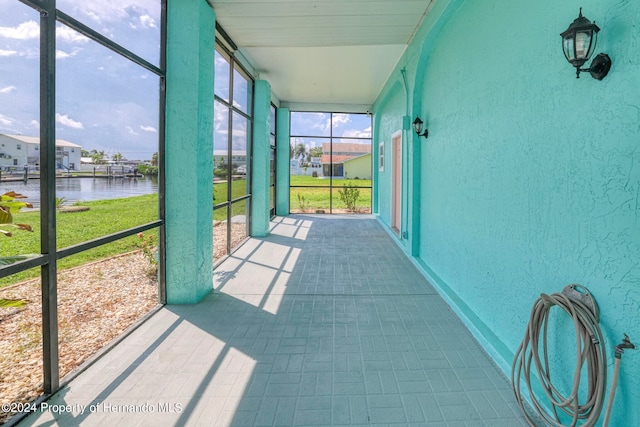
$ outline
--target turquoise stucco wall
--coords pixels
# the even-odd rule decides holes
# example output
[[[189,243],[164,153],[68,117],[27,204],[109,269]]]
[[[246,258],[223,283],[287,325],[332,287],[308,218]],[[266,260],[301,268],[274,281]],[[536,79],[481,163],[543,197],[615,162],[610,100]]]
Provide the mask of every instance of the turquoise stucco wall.
[[[378,148],[380,142],[384,142],[384,170],[380,171],[374,167],[374,174],[376,178],[375,190],[377,194],[376,200],[377,204],[376,208],[380,218],[387,226],[391,227],[391,206],[392,202],[391,195],[391,183],[393,167],[392,162],[392,135],[397,132],[402,131],[402,117],[405,113],[406,108],[404,91],[397,81],[381,104],[385,106],[374,117],[374,128],[379,134],[374,145]],[[405,131],[402,135],[402,139],[406,141],[409,134]]]
[[[253,151],[252,158],[252,166],[250,171],[252,186],[252,202],[251,234],[255,237],[265,236],[269,233],[270,212],[270,113],[271,89],[269,83],[264,80],[257,80],[254,84],[253,136],[252,147]]]
[[[290,183],[290,112],[289,108],[278,108],[277,113],[277,129],[276,154],[277,158],[276,165],[277,170],[276,173],[276,215],[283,216],[289,215],[290,199],[290,191],[289,187]]]
[[[558,292],[568,283],[581,283],[593,293],[600,307],[601,323],[609,351],[609,374],[613,363],[612,349],[626,331],[636,343],[640,342],[640,110],[640,33],[637,26],[640,16],[640,3],[584,1],[579,4],[544,0],[534,4],[502,0],[476,2],[438,1],[401,60],[374,107],[377,141],[384,141],[390,159],[390,134],[397,131],[402,115],[421,116],[430,130],[429,140],[422,143],[417,163],[407,150],[407,199],[419,202],[420,210],[408,216],[419,225],[416,245],[402,245],[494,357],[502,370],[509,371],[513,355],[522,338],[531,307],[538,294]],[[601,27],[598,52],[607,52],[613,60],[612,72],[601,82],[585,74],[579,79],[562,54],[560,34],[576,16],[581,5],[585,15]],[[640,355],[630,351],[624,356],[611,425],[626,425],[624,419],[640,420]],[[390,173],[378,175],[380,222],[389,224],[390,216],[384,205],[390,190]],[[405,68],[409,87],[409,107],[404,106],[401,72]],[[565,343],[573,347],[571,335]]]
[[[212,290],[213,283],[212,262],[212,209],[211,200],[213,176],[212,154],[213,150],[214,37],[215,17],[213,10],[204,0],[168,2],[166,105],[166,145],[165,149],[166,185],[166,275],[167,303],[172,304],[195,303]]]

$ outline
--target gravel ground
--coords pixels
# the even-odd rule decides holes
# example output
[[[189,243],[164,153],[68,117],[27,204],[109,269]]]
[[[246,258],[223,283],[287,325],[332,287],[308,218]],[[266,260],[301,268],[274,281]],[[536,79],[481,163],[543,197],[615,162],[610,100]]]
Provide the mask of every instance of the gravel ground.
[[[149,277],[149,264],[140,252],[133,252],[60,272],[58,279],[58,310],[59,328],[60,374],[62,378],[85,361],[157,305],[157,280]],[[0,308],[0,404],[11,403],[25,403],[35,400],[43,393],[40,278],[38,278],[0,289],[0,299],[19,299],[27,302],[22,308]],[[226,255],[227,237],[225,228],[226,222],[214,223],[214,263]],[[231,222],[232,249],[236,247],[247,237],[245,222]],[[0,425],[13,414],[0,411]]]
[[[227,254],[227,236],[225,226],[227,222],[214,223],[214,249],[213,262],[215,263]],[[232,249],[237,247],[247,236],[246,229],[246,223],[242,222],[231,222],[231,245]]]
[[[140,252],[133,252],[60,272],[58,278],[58,302],[60,374],[61,378],[76,368],[157,305],[157,280],[148,276],[149,264]],[[11,403],[23,403],[33,401],[43,393],[40,278],[38,278],[0,289],[0,299],[23,299],[27,303],[21,308],[0,308],[0,404]],[[13,414],[0,411],[0,425]]]

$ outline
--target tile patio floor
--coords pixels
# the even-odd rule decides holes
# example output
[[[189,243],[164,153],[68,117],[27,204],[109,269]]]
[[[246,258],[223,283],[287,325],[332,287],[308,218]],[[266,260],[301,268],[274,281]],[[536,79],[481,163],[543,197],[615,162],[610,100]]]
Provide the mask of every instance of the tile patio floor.
[[[71,405],[72,413],[56,415],[50,410],[34,414],[19,424],[57,426],[96,425],[141,426],[308,426],[353,425],[482,426],[526,426],[506,380],[464,326],[372,216],[293,216],[275,219],[270,237],[250,240],[215,270],[215,291],[193,306],[166,306],[47,402],[52,409],[57,404]],[[79,405],[87,405],[84,414]]]

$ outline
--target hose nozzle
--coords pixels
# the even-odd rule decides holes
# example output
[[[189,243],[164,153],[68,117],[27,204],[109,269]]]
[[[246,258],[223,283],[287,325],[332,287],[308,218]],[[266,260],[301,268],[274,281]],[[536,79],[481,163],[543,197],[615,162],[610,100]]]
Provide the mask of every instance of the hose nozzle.
[[[622,342],[614,347],[615,357],[619,359],[620,359],[625,349],[636,349],[636,346],[630,340],[627,334],[624,334],[624,336]]]

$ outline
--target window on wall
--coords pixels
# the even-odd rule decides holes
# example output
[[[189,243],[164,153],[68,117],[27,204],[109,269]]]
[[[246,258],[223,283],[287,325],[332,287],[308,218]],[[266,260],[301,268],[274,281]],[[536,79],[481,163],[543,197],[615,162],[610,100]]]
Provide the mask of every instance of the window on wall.
[[[371,131],[371,117],[365,114],[314,112],[291,112],[290,125],[290,213],[371,213],[371,172],[372,168]]]
[[[115,4],[66,0],[51,2],[4,0],[0,17],[0,43],[5,54],[0,62],[0,142],[11,155],[1,156],[0,205],[16,201],[30,204],[0,221],[0,340],[0,373],[0,402],[26,403],[58,389],[60,380],[164,300],[163,253],[163,178],[164,74],[164,0],[124,0]],[[0,425],[15,413],[0,412]],[[28,224],[19,229],[7,223]]]
[[[213,156],[214,178],[213,202],[214,228],[214,264],[233,251],[249,236],[251,192],[250,184],[251,166],[251,145],[253,90],[253,81],[250,76],[221,45],[217,44],[215,53],[214,112],[214,149]]]

